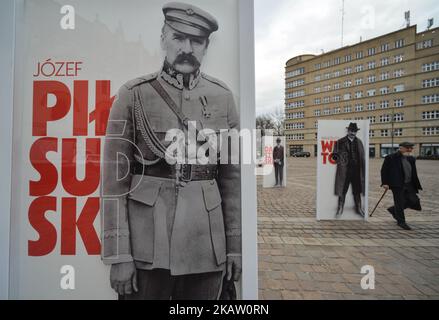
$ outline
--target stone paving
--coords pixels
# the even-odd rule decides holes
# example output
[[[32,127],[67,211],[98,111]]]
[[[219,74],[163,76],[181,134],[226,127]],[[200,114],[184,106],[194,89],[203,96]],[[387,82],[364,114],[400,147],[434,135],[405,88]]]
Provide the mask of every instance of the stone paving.
[[[288,159],[288,187],[284,189],[262,189],[260,177],[258,181],[258,217],[259,275],[260,299],[414,299],[439,299],[439,161],[418,161],[419,176],[425,190],[421,194],[422,212],[406,210],[406,220],[414,231],[405,231],[397,227],[396,223],[386,210],[392,203],[391,193],[387,194],[372,218],[367,222],[324,221],[318,222],[315,218],[316,168],[316,159]],[[383,192],[380,188],[380,171],[382,159],[370,160],[369,210],[373,209]],[[360,284],[362,277],[361,268],[366,265],[374,266],[375,272],[375,290],[363,290]]]

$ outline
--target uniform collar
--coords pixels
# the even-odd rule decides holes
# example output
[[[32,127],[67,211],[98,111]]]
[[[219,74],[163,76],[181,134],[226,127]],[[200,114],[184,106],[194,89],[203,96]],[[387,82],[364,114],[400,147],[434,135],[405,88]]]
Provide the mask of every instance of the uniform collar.
[[[194,72],[190,74],[183,74],[178,72],[165,60],[161,73],[160,72],[160,77],[168,83],[178,89],[181,90],[185,89],[192,90],[197,86],[199,82],[201,77],[201,73],[199,69]]]

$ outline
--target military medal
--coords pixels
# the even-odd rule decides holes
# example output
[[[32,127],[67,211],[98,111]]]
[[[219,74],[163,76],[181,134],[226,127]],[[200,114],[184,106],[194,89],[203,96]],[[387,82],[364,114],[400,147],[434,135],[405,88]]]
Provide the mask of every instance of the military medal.
[[[200,99],[200,101],[203,106],[203,115],[205,119],[209,119],[211,116],[211,114],[209,110],[208,109],[208,102],[206,97],[205,96],[201,96]]]

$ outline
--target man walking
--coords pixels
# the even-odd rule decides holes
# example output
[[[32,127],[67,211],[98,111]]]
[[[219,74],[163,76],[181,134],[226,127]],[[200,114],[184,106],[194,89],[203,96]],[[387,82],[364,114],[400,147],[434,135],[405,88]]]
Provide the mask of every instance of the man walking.
[[[381,170],[382,187],[393,192],[394,206],[387,208],[397,222],[398,226],[406,230],[411,230],[411,227],[406,223],[404,210],[408,208],[419,211],[422,211],[420,201],[417,195],[422,188],[418,177],[415,158],[411,156],[411,152],[413,151],[414,143],[405,142],[400,144],[399,151],[386,157]]]

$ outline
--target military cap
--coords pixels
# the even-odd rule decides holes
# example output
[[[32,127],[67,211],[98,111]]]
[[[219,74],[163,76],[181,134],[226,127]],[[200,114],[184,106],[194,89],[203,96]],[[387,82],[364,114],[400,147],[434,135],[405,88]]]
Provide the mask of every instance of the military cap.
[[[163,11],[165,18],[165,23],[175,30],[190,35],[200,37],[209,37],[210,34],[218,30],[218,22],[213,16],[201,9],[195,6],[179,2],[171,2],[163,6]]]
[[[415,145],[412,143],[408,142],[404,142],[398,145],[401,147],[409,148],[413,148]]]

